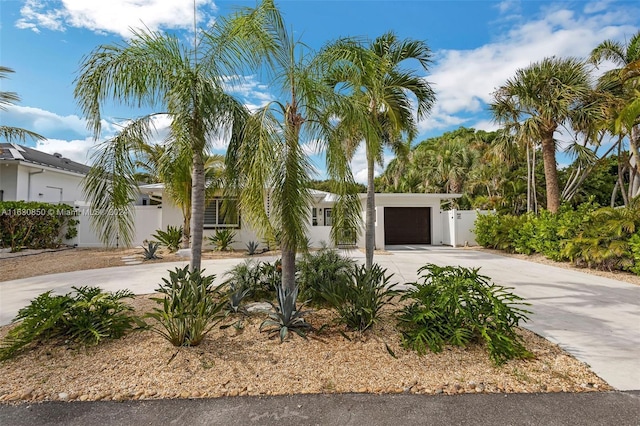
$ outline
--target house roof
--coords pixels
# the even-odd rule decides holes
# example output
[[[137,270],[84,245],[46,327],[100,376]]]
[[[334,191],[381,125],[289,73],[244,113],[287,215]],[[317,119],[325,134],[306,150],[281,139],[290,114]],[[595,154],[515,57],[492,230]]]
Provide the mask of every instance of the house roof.
[[[65,171],[86,175],[91,170],[89,166],[73,161],[58,154],[48,154],[29,147],[12,143],[0,143],[0,161],[18,161]]]

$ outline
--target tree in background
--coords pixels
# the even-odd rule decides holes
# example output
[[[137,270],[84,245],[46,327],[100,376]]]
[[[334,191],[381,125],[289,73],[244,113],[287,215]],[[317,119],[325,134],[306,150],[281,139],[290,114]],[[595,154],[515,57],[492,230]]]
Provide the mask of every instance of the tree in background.
[[[629,153],[627,166],[629,173],[629,184],[628,191],[622,195],[627,206],[630,199],[640,195],[640,76],[640,30],[630,38],[626,45],[613,40],[605,40],[592,50],[589,61],[597,66],[606,61],[611,62],[617,67],[606,72],[599,78],[598,87],[607,96],[608,108],[609,128],[612,134],[621,136],[617,143],[622,144],[622,137],[627,136],[629,140]],[[625,156],[618,154],[618,159],[623,160]],[[622,178],[619,178],[619,186],[623,185]]]
[[[510,79],[494,93],[494,100],[490,107],[496,120],[509,132],[528,139],[535,144],[540,143],[542,149],[547,199],[546,208],[553,213],[557,212],[560,205],[560,194],[556,158],[556,141],[553,135],[563,123],[570,122],[575,118],[577,112],[575,106],[591,92],[591,83],[589,74],[583,62],[573,58],[561,59],[563,58],[548,58],[516,71],[516,75]]]

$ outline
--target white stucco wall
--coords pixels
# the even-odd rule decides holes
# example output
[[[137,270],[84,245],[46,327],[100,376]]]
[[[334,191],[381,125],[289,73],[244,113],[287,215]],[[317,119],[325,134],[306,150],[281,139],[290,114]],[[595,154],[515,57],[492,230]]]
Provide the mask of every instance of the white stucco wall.
[[[33,201],[53,203],[65,202],[71,204],[75,201],[83,200],[82,189],[82,183],[83,175],[50,168],[20,164],[5,164],[0,167],[2,170],[0,188],[4,190],[4,201]]]

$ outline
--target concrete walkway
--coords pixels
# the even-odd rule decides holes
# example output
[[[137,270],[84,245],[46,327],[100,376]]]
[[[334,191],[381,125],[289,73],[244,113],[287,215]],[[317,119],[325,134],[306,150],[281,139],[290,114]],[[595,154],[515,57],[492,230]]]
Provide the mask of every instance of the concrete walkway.
[[[495,283],[514,288],[513,292],[523,297],[533,305],[529,308],[533,313],[525,327],[558,344],[578,359],[590,365],[594,372],[618,390],[640,390],[640,286],[604,278],[574,270],[555,267],[468,249],[456,249],[445,247],[388,247],[389,253],[375,256],[375,261],[395,275],[392,281],[403,283],[417,281],[416,270],[426,263],[480,267],[480,273],[491,277]],[[6,324],[15,316],[18,310],[39,294],[48,290],[63,293],[70,291],[72,286],[96,285],[110,291],[127,288],[137,294],[151,293],[156,289],[168,270],[187,262],[146,264],[50,275],[0,283],[0,324]],[[203,260],[203,267],[220,281],[226,271],[239,262],[239,259]],[[360,262],[365,256],[359,251],[346,252]],[[262,257],[257,259],[272,261],[273,257]]]

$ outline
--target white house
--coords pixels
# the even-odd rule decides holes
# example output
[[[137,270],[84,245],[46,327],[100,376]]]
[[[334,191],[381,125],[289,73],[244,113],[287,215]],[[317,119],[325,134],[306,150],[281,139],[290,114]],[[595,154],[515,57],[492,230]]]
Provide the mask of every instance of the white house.
[[[47,154],[29,147],[8,143],[0,143],[0,201],[37,201],[53,203],[64,203],[74,206],[79,212],[78,236],[68,243],[84,247],[103,247],[101,240],[92,227],[90,221],[92,210],[84,200],[82,189],[82,180],[91,167],[70,160],[58,154]],[[461,212],[441,211],[441,202],[461,197],[461,194],[417,194],[381,193],[376,195],[375,246],[379,249],[392,245],[424,244],[429,245],[456,245],[468,241],[472,242],[473,235],[469,234],[476,212]],[[135,222],[135,233],[132,244],[137,247],[145,240],[150,240],[157,229],[166,229],[168,225],[179,226],[183,223],[182,211],[167,197],[163,197],[164,184],[153,184],[140,186],[141,195],[134,206]],[[205,238],[214,234],[218,228],[231,228],[237,231],[233,248],[243,250],[250,241],[261,242],[261,237],[243,221],[241,212],[233,214],[225,213],[224,204],[235,201],[218,197],[208,200],[205,212]],[[310,247],[318,247],[331,241],[332,210],[337,200],[336,195],[327,192],[312,190],[313,201],[307,220]],[[352,237],[353,232],[346,232],[342,244],[348,246],[365,247],[364,232],[356,242]],[[366,194],[360,194],[364,222]]]
[[[0,143],[0,201],[35,201],[53,203],[67,203],[72,205],[75,201],[83,199],[81,181],[91,168],[63,157],[59,154],[47,154],[32,148],[12,143]]]
[[[441,202],[461,197],[461,194],[422,194],[380,193],[376,196],[375,245],[380,249],[392,245],[456,245],[450,239],[449,225],[442,223],[450,217],[442,213]],[[205,212],[205,223],[204,230],[205,238],[215,233],[216,229],[231,228],[236,231],[236,241],[232,246],[236,249],[244,249],[249,241],[260,241],[260,237],[250,227],[243,223],[241,214],[224,214],[223,204],[234,201],[217,197],[208,200]],[[327,192],[312,190],[313,203],[307,219],[308,236],[311,247],[319,247],[324,243],[329,244],[332,221],[332,209],[337,200],[336,195]],[[181,209],[163,197],[164,186],[160,184],[140,186],[141,192],[148,195],[150,199],[160,203],[162,228],[181,225],[183,221]],[[349,241],[348,234],[342,243],[350,246],[365,247],[364,234],[356,241]],[[360,194],[364,222],[366,194]]]

